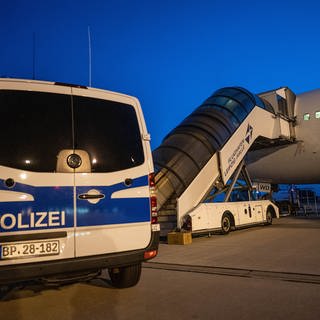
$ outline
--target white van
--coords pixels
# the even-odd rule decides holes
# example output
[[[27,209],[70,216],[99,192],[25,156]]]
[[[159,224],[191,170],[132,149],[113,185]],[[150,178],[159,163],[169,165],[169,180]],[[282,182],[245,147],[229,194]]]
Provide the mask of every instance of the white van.
[[[63,280],[97,275],[103,269],[108,269],[112,285],[119,287],[133,286],[140,280],[141,262],[157,255],[160,228],[157,219],[153,174],[153,164],[148,134],[139,102],[136,98],[108,91],[57,83],[21,80],[0,79],[0,101],[1,123],[0,156],[0,287],[31,280]]]

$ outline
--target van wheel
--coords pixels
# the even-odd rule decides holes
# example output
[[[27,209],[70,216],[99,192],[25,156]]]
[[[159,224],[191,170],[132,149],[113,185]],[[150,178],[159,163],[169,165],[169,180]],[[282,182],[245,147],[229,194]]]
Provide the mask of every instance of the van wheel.
[[[226,214],[223,214],[221,221],[221,230],[222,234],[228,234],[231,230],[231,220],[229,215],[225,213]]]
[[[117,288],[126,288],[134,286],[139,282],[141,274],[141,263],[137,264],[123,267],[116,268],[112,268],[108,270],[111,281],[112,286],[116,287]]]
[[[272,218],[273,220],[272,215],[272,214],[270,210],[267,210],[266,215],[266,223],[264,224],[269,225],[273,224],[272,223]]]

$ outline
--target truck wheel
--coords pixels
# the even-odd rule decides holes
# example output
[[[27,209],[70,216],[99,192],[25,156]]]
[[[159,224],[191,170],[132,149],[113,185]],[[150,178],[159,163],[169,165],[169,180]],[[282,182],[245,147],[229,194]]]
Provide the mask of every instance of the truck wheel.
[[[13,287],[7,286],[0,286],[0,300],[6,296],[10,291]]]
[[[123,267],[116,268],[112,268],[108,270],[111,281],[112,286],[116,287],[117,288],[126,288],[134,286],[139,282],[141,274],[141,263],[137,264]]]
[[[223,214],[221,221],[221,230],[222,234],[228,234],[231,230],[231,220],[229,215],[227,214]]]
[[[266,213],[266,223],[264,224],[269,225],[273,224],[272,223],[272,218],[273,220],[272,215],[272,214],[270,210],[268,209]]]

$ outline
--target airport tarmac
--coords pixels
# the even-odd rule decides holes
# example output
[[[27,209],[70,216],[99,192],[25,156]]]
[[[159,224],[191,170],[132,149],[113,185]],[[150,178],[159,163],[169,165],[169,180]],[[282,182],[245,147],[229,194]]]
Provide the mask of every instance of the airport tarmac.
[[[283,217],[279,219],[273,219],[273,226],[260,226],[238,230],[227,235],[214,235],[210,238],[206,237],[194,238],[192,245],[173,245],[161,244],[159,254],[151,263],[158,263],[196,265],[215,267],[264,270],[279,272],[320,274],[320,216],[311,216],[289,217]]]
[[[292,216],[275,220],[273,226],[260,226],[236,231],[226,235],[216,235],[193,239],[192,245],[169,245],[161,242],[159,256],[144,265],[141,280],[137,286],[127,289],[113,289],[107,281],[99,280],[58,287],[46,287],[34,286],[12,290],[0,303],[0,312],[7,320],[68,319],[98,319],[124,320],[131,319],[179,319],[183,320],[196,319],[291,319],[320,319],[320,217],[296,218]]]

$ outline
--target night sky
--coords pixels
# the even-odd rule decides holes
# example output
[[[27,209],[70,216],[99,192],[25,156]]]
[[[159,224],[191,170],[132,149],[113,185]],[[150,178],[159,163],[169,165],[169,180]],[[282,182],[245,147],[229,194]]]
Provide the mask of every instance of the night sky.
[[[152,138],[152,148],[157,147],[165,135],[196,107],[217,89],[226,86],[242,86],[255,93],[287,86],[297,93],[319,88],[320,62],[320,21],[319,16],[320,2],[312,0],[298,1],[259,1],[255,0],[229,1],[184,0],[138,1],[133,0],[75,1],[31,1],[3,0],[1,4],[0,17],[0,76],[65,82],[85,85],[89,85],[88,40],[88,27],[90,27],[92,56],[92,86],[133,95],[139,97]]]

